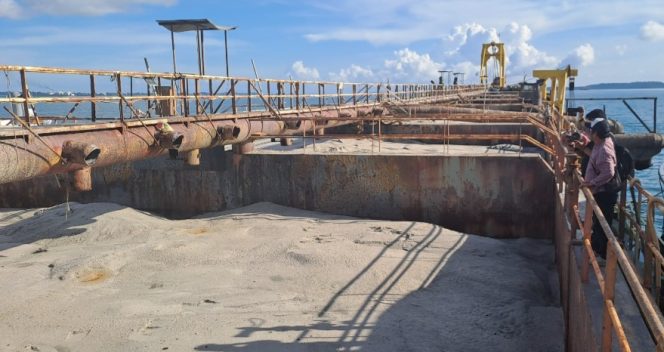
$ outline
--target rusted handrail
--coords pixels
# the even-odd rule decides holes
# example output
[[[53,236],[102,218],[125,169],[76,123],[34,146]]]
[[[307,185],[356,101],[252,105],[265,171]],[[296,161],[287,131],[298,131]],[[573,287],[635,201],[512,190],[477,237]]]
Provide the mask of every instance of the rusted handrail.
[[[650,293],[661,309],[663,305],[661,290],[662,271],[664,267],[664,257],[660,251],[661,240],[657,235],[654,216],[657,209],[660,213],[664,211],[664,199],[655,196],[642,187],[639,178],[632,178],[622,186],[624,195],[629,190],[631,194],[638,193],[638,201],[633,199],[631,214],[626,197],[621,197],[618,207],[620,216],[619,223],[623,242],[632,252],[632,257],[635,267],[639,268],[640,258],[643,258],[643,285]],[[645,225],[641,220],[641,205],[644,200],[647,204]],[[629,237],[625,238],[626,233]]]
[[[17,75],[21,82],[22,89],[20,96],[0,97],[0,103],[22,105],[24,120],[30,124],[38,120],[31,118],[31,106],[33,113],[35,104],[58,103],[90,103],[91,110],[90,120],[95,121],[99,103],[118,103],[118,117],[122,120],[127,102],[146,102],[148,110],[153,109],[160,116],[202,116],[200,107],[191,101],[202,102],[203,109],[208,109],[211,114],[217,112],[224,103],[231,114],[250,112],[258,106],[265,111],[304,111],[305,102],[318,108],[337,109],[342,106],[351,107],[365,107],[380,103],[397,101],[406,103],[423,102],[435,102],[462,93],[483,91],[484,87],[470,85],[466,86],[444,87],[440,85],[419,84],[351,83],[346,82],[306,81],[219,76],[182,73],[167,73],[97,70],[0,65],[0,69],[8,74]],[[30,93],[29,75],[76,75],[89,76],[90,84],[89,93],[82,93],[75,96],[53,96],[33,97]],[[99,81],[94,77],[109,77],[116,82],[113,91],[103,93],[99,88]],[[145,93],[134,94],[134,80],[145,81]],[[219,91],[226,82],[230,82],[228,90]],[[155,96],[148,92],[156,92]]]
[[[559,192],[566,188],[563,216],[567,216],[567,222],[572,225],[571,234],[574,235],[578,228],[583,236],[581,243],[583,247],[580,274],[581,282],[588,282],[590,269],[595,275],[603,301],[603,320],[601,338],[601,351],[612,351],[613,333],[617,338],[621,351],[631,351],[630,346],[614,302],[614,296],[617,272],[622,271],[626,282],[633,294],[634,302],[638,305],[643,319],[650,332],[658,351],[664,350],[664,320],[652,297],[648,293],[632,263],[628,258],[594,198],[589,188],[581,186],[584,181],[579,169],[578,156],[568,152],[559,133],[557,134],[547,134],[547,140],[554,151],[552,162],[559,185]],[[591,237],[593,214],[602,228],[607,238],[607,252],[606,265],[603,272],[592,249]],[[557,110],[552,109],[550,114],[549,127],[555,131],[569,130],[569,122]],[[582,219],[578,206],[578,193],[583,193],[586,200],[585,213]]]

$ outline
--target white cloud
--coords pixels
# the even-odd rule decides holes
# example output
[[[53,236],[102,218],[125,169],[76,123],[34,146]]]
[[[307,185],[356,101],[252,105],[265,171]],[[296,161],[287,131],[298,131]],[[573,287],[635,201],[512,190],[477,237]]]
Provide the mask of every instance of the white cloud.
[[[580,45],[573,50],[562,60],[539,49],[530,43],[533,35],[532,31],[528,26],[516,23],[511,23],[500,31],[495,28],[488,28],[476,23],[468,23],[454,28],[450,34],[443,39],[443,44],[446,50],[442,61],[435,60],[430,54],[419,52],[406,48],[394,52],[395,57],[385,60],[383,69],[374,73],[376,77],[395,79],[399,81],[429,81],[439,76],[438,70],[445,69],[464,73],[465,82],[470,83],[479,81],[479,63],[480,49],[483,43],[494,41],[504,43],[506,54],[506,70],[508,81],[520,80],[532,74],[532,70],[540,68],[554,68],[569,64],[576,67],[591,65],[595,57],[594,48],[588,43]],[[493,75],[493,64],[489,61],[489,75]]]
[[[564,59],[560,62],[559,67],[565,67],[569,65],[574,68],[582,67],[587,66],[593,63],[595,58],[594,49],[589,43],[580,45],[576,48]]]
[[[426,82],[436,79],[440,75],[437,71],[443,69],[464,73],[465,83],[479,82],[479,65],[480,49],[483,43],[494,41],[504,43],[506,54],[506,70],[508,81],[520,80],[532,74],[532,70],[540,68],[555,68],[563,65],[570,64],[576,67],[591,65],[594,60],[594,48],[588,43],[578,46],[563,60],[538,49],[530,43],[533,35],[532,31],[528,26],[516,23],[511,23],[500,31],[493,27],[488,28],[476,23],[470,23],[457,26],[443,40],[443,44],[446,50],[442,60],[436,60],[428,53],[418,52],[407,47],[394,52],[394,57],[384,60],[384,67],[378,71],[374,71],[372,77],[384,80],[390,79],[401,82]],[[333,77],[343,80],[351,75],[338,74]],[[492,62],[489,62],[489,75],[493,74]]]
[[[628,48],[629,47],[625,44],[619,44],[615,46],[616,53],[620,56],[623,56],[626,52]]]
[[[499,38],[498,33],[495,28],[491,28],[487,29],[481,25],[476,23],[467,23],[453,28],[452,33],[443,40],[450,43],[455,47],[447,52],[448,56],[458,56],[462,58],[477,61],[482,44],[493,41],[498,42]]]
[[[641,37],[647,40],[652,41],[659,41],[664,40],[664,25],[658,22],[654,21],[647,21],[641,28]]]
[[[374,77],[374,72],[370,68],[366,68],[358,65],[351,64],[351,66],[340,70],[338,74],[333,72],[329,74],[331,80],[336,81],[346,82],[351,81],[366,80],[370,79]]]
[[[306,67],[302,61],[297,61],[292,64],[291,68],[293,72],[292,74],[295,79],[312,80],[316,80],[320,78],[319,72],[316,68],[310,67]]]
[[[476,23],[470,23],[455,27],[450,35],[445,38],[443,42],[446,47],[452,47],[447,52],[447,62],[458,72],[466,72],[466,82],[478,81],[480,49],[483,43],[494,42],[503,42],[506,53],[506,73],[508,77],[508,81],[515,77],[520,80],[524,75],[530,75],[533,69],[544,67],[554,68],[560,62],[555,57],[534,47],[530,42],[532,38],[532,30],[526,25],[513,22],[499,31],[495,28],[487,28]],[[492,75],[492,60],[489,64],[490,75]]]
[[[505,49],[508,56],[507,63],[507,74],[517,75],[530,74],[533,69],[540,67],[553,67],[559,62],[556,58],[538,49],[530,43],[532,36],[532,31],[528,26],[513,22],[505,28],[501,35],[501,39],[505,44]]]
[[[417,41],[438,38],[441,29],[473,21],[492,27],[501,28],[508,23],[507,19],[518,17],[521,23],[540,34],[559,32],[562,29],[569,31],[582,28],[609,26],[614,27],[629,24],[645,18],[664,18],[664,6],[661,6],[661,0],[640,0],[638,6],[634,6],[634,0],[586,0],[581,2],[563,1],[539,1],[505,0],[498,2],[494,0],[474,0],[471,7],[467,0],[421,0],[417,1],[397,0],[338,0],[331,3],[327,0],[308,0],[304,6],[313,7],[329,16],[339,16],[340,20],[331,22],[332,26],[318,25],[315,30],[304,36],[310,40],[319,41],[323,40],[366,41],[375,44],[395,44],[408,45]],[[469,11],[472,9],[482,9],[478,11]]]
[[[464,73],[463,77],[463,82],[467,83],[478,82],[479,80],[479,75],[480,67],[477,63],[469,61],[462,61],[464,62],[459,62],[452,65],[451,70],[454,72],[459,72]]]
[[[390,77],[398,79],[404,79],[412,81],[423,80],[429,80],[439,76],[437,71],[444,67],[444,64],[435,62],[429,54],[420,54],[408,48],[404,48],[393,53],[397,58],[385,60],[384,64],[385,68],[388,72]]]
[[[13,0],[0,0],[0,17],[3,17],[13,19],[17,19],[23,16],[22,11],[19,5]]]
[[[25,17],[30,14],[65,15],[69,16],[74,15],[97,16],[134,11],[143,5],[170,6],[175,4],[178,0],[50,0],[46,1],[42,0],[0,0],[0,17],[15,18]]]

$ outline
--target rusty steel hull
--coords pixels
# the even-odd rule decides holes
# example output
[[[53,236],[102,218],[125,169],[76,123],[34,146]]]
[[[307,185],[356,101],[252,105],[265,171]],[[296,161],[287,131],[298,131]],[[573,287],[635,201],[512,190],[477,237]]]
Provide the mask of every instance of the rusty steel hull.
[[[320,155],[285,154],[281,155],[255,153],[241,155],[219,149],[202,150],[201,166],[195,167],[164,158],[93,168],[93,192],[70,192],[69,199],[82,202],[112,202],[159,213],[169,217],[184,218],[205,212],[231,209],[262,201],[267,201],[294,207],[359,217],[432,222],[462,232],[505,238],[514,237],[552,238],[554,204],[549,201],[534,201],[554,198],[553,174],[538,155],[479,155],[475,156],[431,155]],[[61,203],[65,198],[65,191],[52,176],[0,185],[0,207],[38,207]]]
[[[652,133],[644,133],[640,134],[616,134],[615,137],[617,143],[627,148],[634,158],[636,169],[641,170],[649,168],[652,164],[652,158],[661,152],[661,151],[664,146],[664,136]]]

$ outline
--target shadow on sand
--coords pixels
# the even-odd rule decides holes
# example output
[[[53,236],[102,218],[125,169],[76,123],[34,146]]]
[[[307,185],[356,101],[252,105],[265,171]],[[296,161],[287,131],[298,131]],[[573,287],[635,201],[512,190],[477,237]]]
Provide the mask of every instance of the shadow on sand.
[[[101,215],[122,210],[129,207],[113,203],[101,203],[83,204],[75,202],[70,202],[57,205],[52,207],[36,210],[23,210],[1,217],[0,222],[7,221],[19,217],[26,216],[25,218],[0,228],[0,250],[5,250],[25,244],[29,244],[44,239],[53,239],[78,235],[86,231],[86,227],[97,222],[96,218]],[[143,215],[157,218],[161,218],[151,213],[135,210]],[[34,212],[30,217],[30,212]]]
[[[533,240],[500,240],[462,235],[448,248],[435,248],[431,245],[444,234],[442,228],[435,226],[372,288],[349,321],[335,322],[327,316],[339,301],[350,295],[351,288],[377,264],[388,259],[387,251],[390,246],[401,240],[416,223],[411,223],[393,242],[388,244],[361,270],[331,297],[318,313],[318,319],[308,325],[278,326],[265,326],[252,322],[249,326],[239,327],[235,338],[243,338],[249,341],[229,344],[210,343],[194,346],[195,351],[472,351],[562,351],[564,347],[562,312],[555,291],[559,288],[550,281],[553,264],[553,250],[549,242]],[[431,269],[417,290],[396,301],[394,297],[401,297],[395,288],[417,261],[431,262]],[[275,336],[270,339],[250,340],[255,334]],[[436,258],[430,257],[433,249]]]

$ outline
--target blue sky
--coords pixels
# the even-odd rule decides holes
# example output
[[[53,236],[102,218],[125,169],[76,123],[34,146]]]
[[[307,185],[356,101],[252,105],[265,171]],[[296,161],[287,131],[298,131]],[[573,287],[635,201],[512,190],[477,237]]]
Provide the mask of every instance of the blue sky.
[[[355,81],[402,81],[427,82],[437,76],[436,70],[443,68],[466,72],[467,81],[476,81],[481,43],[491,40],[506,42],[509,59],[508,67],[509,81],[513,82],[527,76],[535,68],[557,68],[569,63],[580,69],[579,84],[644,80],[664,80],[661,64],[664,58],[664,0],[622,1],[600,0],[570,1],[505,0],[501,1],[381,0],[294,1],[276,0],[238,1],[184,0],[0,0],[0,64],[124,70],[143,70],[143,56],[148,58],[154,71],[171,71],[169,33],[154,22],[158,19],[207,18],[220,25],[238,25],[238,30],[229,33],[229,48],[231,75],[252,77],[251,58],[255,62],[262,77]],[[207,73],[224,74],[223,33],[207,33],[206,38]],[[196,72],[194,35],[177,34],[178,68],[184,72]]]

